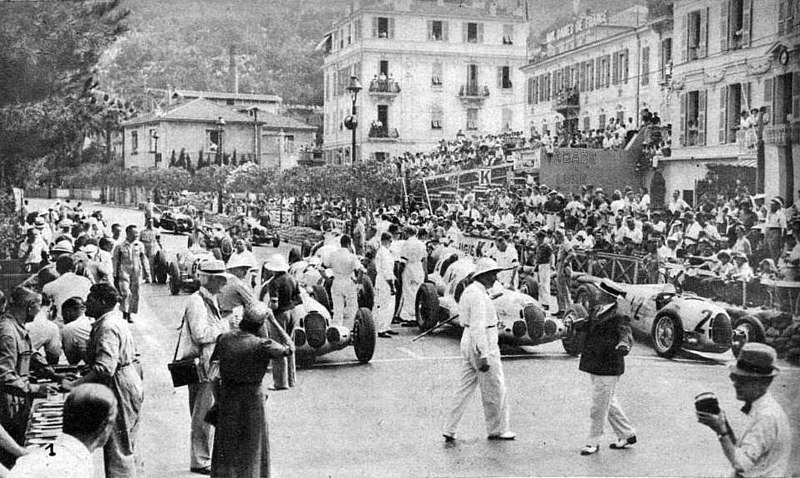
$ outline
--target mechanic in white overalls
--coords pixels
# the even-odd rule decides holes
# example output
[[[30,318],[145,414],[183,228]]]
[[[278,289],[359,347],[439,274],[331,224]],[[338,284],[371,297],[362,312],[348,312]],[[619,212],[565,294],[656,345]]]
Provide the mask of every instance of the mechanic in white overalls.
[[[416,296],[419,288],[425,279],[425,262],[427,255],[427,250],[425,245],[417,237],[417,232],[416,228],[412,226],[408,226],[405,231],[408,236],[401,250],[401,267],[400,271],[402,283],[402,300],[400,310],[398,314],[404,323],[416,325]]]
[[[460,299],[458,311],[464,329],[460,347],[462,356],[459,385],[454,398],[453,406],[442,434],[448,443],[455,439],[456,429],[477,386],[480,387],[489,440],[514,440],[516,435],[509,428],[509,412],[505,382],[498,343],[497,314],[488,290],[494,285],[497,279],[497,273],[503,270],[494,260],[487,258],[478,259],[473,276],[473,281],[464,291]]]
[[[498,273],[498,281],[506,288],[512,288],[515,275],[512,269],[519,265],[518,253],[515,247],[509,243],[510,235],[505,229],[498,232],[493,244],[486,250],[485,256],[496,261],[505,271]]]
[[[357,294],[357,288],[354,278],[355,272],[364,269],[358,258],[352,251],[352,241],[349,235],[342,235],[340,241],[341,247],[330,254],[330,263],[333,274],[333,281],[331,287],[331,295],[333,306],[333,324],[342,325],[352,330],[354,319],[358,309]]]

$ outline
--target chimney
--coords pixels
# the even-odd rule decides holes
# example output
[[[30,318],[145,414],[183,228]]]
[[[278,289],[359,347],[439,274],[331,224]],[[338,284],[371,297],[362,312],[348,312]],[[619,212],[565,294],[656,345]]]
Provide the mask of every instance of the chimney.
[[[230,59],[229,67],[230,83],[229,87],[232,93],[239,94],[239,78],[238,65],[237,50],[235,45],[231,45],[229,49],[229,53]]]
[[[496,2],[493,1],[489,6],[489,15],[493,17],[496,17],[497,15],[497,10],[498,6]]]

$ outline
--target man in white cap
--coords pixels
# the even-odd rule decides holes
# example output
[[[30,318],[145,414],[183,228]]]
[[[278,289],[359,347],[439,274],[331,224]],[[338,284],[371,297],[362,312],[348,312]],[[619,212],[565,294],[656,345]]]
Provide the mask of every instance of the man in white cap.
[[[730,367],[730,377],[736,392],[736,398],[745,403],[741,411],[747,415],[747,422],[741,436],[737,438],[729,426],[725,412],[719,409],[718,413],[697,411],[697,418],[700,423],[709,427],[716,433],[723,452],[733,468],[736,476],[747,477],[777,477],[790,475],[790,461],[792,454],[792,433],[789,419],[780,405],[769,392],[769,388],[780,370],[775,366],[776,351],[768,345],[759,343],[747,343],[741,350],[736,364]]]
[[[478,259],[475,270],[472,275],[473,282],[465,288],[460,300],[458,309],[461,322],[464,327],[460,348],[462,357],[460,374],[461,380],[455,395],[454,403],[443,431],[444,440],[451,443],[455,438],[457,427],[476,388],[480,387],[489,440],[513,440],[517,436],[509,429],[509,412],[505,382],[498,343],[497,314],[488,290],[494,285],[497,279],[497,273],[503,270],[494,260],[487,258]]]
[[[219,300],[220,312],[223,319],[228,321],[232,329],[236,329],[243,316],[243,312],[251,305],[256,302],[253,289],[247,278],[248,273],[257,266],[255,261],[243,255],[232,255],[226,266],[229,276],[226,284],[222,289],[219,296]]]
[[[217,367],[212,365],[211,359],[217,338],[230,329],[228,322],[222,319],[218,302],[218,295],[227,282],[226,268],[224,262],[217,260],[210,260],[199,263],[200,289],[189,297],[181,326],[181,342],[178,349],[178,359],[191,354],[200,357],[200,369],[205,378],[201,383],[188,385],[191,421],[190,460],[190,471],[210,475],[211,458],[214,430],[204,419],[207,412],[213,406],[214,400],[211,381],[217,377]]]
[[[270,300],[269,304],[274,313],[275,323],[269,323],[270,338],[283,345],[289,346],[294,344],[286,343],[286,339],[291,337],[295,327],[299,322],[301,318],[297,312],[296,307],[302,304],[299,285],[296,279],[288,273],[289,265],[285,257],[279,254],[273,254],[264,266],[272,275],[267,286]],[[273,389],[278,390],[284,390],[294,386],[295,382],[296,365],[294,354],[272,359],[273,371]]]

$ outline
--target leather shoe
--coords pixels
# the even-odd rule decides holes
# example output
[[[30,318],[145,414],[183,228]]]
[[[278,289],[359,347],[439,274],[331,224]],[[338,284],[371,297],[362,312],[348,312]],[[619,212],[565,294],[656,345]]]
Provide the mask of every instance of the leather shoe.
[[[493,435],[489,435],[488,438],[490,440],[501,440],[506,441],[515,440],[516,436],[517,435],[513,432],[508,431],[501,434]]]
[[[586,445],[581,449],[580,454],[584,456],[594,454],[598,452],[599,450],[599,445]]]
[[[615,442],[610,444],[610,449],[625,449],[637,443],[637,439],[635,435],[624,439],[620,439]]]
[[[444,438],[446,443],[451,443],[455,441],[455,436],[447,433],[443,433],[442,435]]]
[[[204,475],[211,475],[211,468],[212,467],[209,466],[205,467],[199,467],[189,468],[192,473]]]
[[[401,323],[401,327],[417,327],[417,323],[413,321],[404,321]]]
[[[393,337],[387,332],[379,332],[377,335],[378,337],[383,338],[387,338],[391,339]]]

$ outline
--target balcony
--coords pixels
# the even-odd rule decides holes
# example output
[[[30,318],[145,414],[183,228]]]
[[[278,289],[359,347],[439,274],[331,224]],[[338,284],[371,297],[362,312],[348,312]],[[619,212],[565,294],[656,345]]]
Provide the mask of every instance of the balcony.
[[[736,131],[736,143],[738,147],[739,158],[749,158],[751,159],[755,158],[757,153],[755,129],[741,129]]]
[[[571,88],[558,92],[552,102],[552,109],[561,114],[566,118],[573,117],[577,117],[580,108],[579,97],[579,93],[577,88]]]
[[[390,99],[396,97],[401,92],[401,88],[399,84],[395,79],[391,77],[387,79],[380,79],[376,78],[371,81],[367,92],[372,96],[377,97],[388,98]]]
[[[380,126],[373,123],[370,128],[368,135],[369,141],[388,142],[394,142],[399,140],[399,131],[395,128],[389,128],[385,126]]]
[[[480,105],[490,94],[489,87],[485,85],[469,84],[461,85],[458,95],[462,102],[472,104],[476,104]]]
[[[792,133],[792,129],[790,124],[780,124],[776,125],[768,125],[764,127],[763,134],[763,138],[764,144],[767,144],[781,146],[785,146]]]

